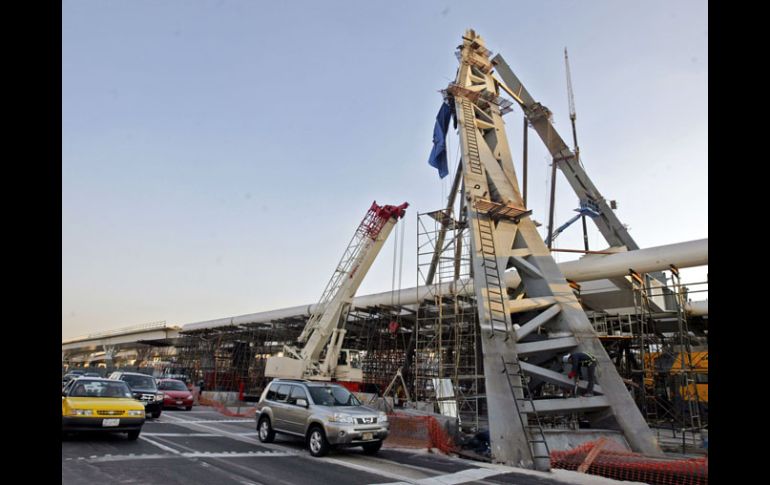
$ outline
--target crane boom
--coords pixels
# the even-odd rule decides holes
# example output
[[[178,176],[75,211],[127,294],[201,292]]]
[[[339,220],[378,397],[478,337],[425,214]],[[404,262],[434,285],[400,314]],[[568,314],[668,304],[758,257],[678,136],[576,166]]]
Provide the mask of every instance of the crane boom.
[[[573,141],[573,145],[576,157],[579,159],[579,150],[576,132],[576,111],[574,99],[574,94],[572,86],[569,63],[567,49],[565,46],[564,53],[568,94],[569,112],[572,127]]]
[[[568,94],[569,111],[570,117],[573,121],[576,119],[576,112],[574,100],[574,94],[572,86],[568,56],[567,49],[565,46],[564,53],[565,62],[566,70],[566,74]]]
[[[265,373],[266,377],[299,378],[329,380],[338,377],[335,372],[345,333],[343,318],[358,288],[398,220],[403,217],[408,203],[397,206],[387,205],[379,206],[375,200],[356,230],[323,292],[318,304],[308,320],[297,342],[303,344],[301,349],[294,345],[285,345],[283,356],[272,356],[267,359]],[[360,369],[345,369],[345,380],[360,381],[362,377]]]

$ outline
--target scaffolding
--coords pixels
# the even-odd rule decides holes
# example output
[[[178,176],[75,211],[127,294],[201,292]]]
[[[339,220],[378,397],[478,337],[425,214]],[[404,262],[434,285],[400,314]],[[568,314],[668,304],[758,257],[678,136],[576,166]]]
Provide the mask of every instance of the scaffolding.
[[[417,214],[417,266],[418,286],[426,286],[427,292],[418,305],[416,319],[416,336],[413,371],[414,393],[417,400],[432,403],[435,412],[456,417],[464,430],[477,431],[485,412],[483,398],[484,377],[479,352],[477,310],[471,287],[470,234],[464,222],[453,219],[450,209]]]
[[[707,282],[695,282],[688,285],[699,289],[694,292],[682,283],[678,269],[673,266],[666,273],[666,287],[655,286],[652,276],[631,271],[627,277],[631,284],[634,306],[628,313],[611,314],[604,311],[589,311],[588,316],[610,356],[648,422],[659,433],[668,428],[676,439],[679,432],[682,445],[699,445],[698,433],[708,427],[708,366],[707,317],[692,317],[686,309],[690,294],[708,292]],[[656,308],[650,302],[661,297],[668,307]]]

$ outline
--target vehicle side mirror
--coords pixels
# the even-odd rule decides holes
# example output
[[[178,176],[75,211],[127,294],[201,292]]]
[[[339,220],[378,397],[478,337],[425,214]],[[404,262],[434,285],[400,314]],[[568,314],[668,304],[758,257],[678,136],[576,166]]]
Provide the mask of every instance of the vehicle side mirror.
[[[296,405],[307,408],[308,407],[308,403],[306,399],[298,398],[296,401]]]

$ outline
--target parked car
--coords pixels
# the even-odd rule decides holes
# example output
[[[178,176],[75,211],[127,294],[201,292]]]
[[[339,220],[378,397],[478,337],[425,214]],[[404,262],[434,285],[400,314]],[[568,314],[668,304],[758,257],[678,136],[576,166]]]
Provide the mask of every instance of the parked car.
[[[159,391],[162,391],[164,395],[163,404],[163,408],[183,408],[187,410],[191,410],[193,405],[193,395],[183,381],[172,379],[158,379],[157,383]]]
[[[138,438],[145,420],[145,413],[144,406],[135,400],[127,384],[121,381],[98,378],[81,377],[73,380],[62,390],[62,437],[71,432],[91,431],[110,432],[127,432],[129,440],[134,440]]]
[[[256,425],[260,441],[267,443],[273,442],[276,432],[303,438],[312,456],[324,456],[334,447],[361,446],[366,454],[376,454],[389,434],[389,423],[385,413],[364,405],[346,388],[337,384],[303,380],[275,379],[265,388],[257,405]]]
[[[129,387],[135,399],[142,401],[144,404],[146,414],[154,418],[160,417],[162,409],[163,393],[159,392],[156,385],[155,379],[151,376],[145,374],[119,371],[115,371],[108,378],[112,380],[120,380],[125,382]]]
[[[100,378],[102,377],[101,374],[93,372],[87,372],[82,375],[85,377],[95,377]]]
[[[66,385],[66,384],[72,380],[76,379],[83,376],[83,374],[67,373],[62,378],[62,386]]]

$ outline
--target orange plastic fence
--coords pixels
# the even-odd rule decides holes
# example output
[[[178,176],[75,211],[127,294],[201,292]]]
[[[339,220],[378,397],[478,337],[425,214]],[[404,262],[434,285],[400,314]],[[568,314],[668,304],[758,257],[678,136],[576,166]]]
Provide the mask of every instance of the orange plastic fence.
[[[699,458],[674,460],[651,457],[636,453],[621,451],[605,446],[599,440],[589,442],[567,451],[551,451],[551,467],[572,470],[576,470],[583,465],[585,473],[603,476],[609,478],[642,482],[654,485],[699,485],[708,483],[708,457]]]
[[[229,417],[254,417],[256,413],[256,408],[254,407],[247,408],[243,413],[238,413],[231,411],[225,406],[221,402],[200,396],[199,399],[199,404],[212,407],[216,410],[222,414]]]
[[[435,418],[430,416],[418,416],[396,413],[388,414],[390,426],[390,433],[388,438],[385,442],[388,447],[419,448],[436,448],[445,453],[458,450],[452,438]]]

